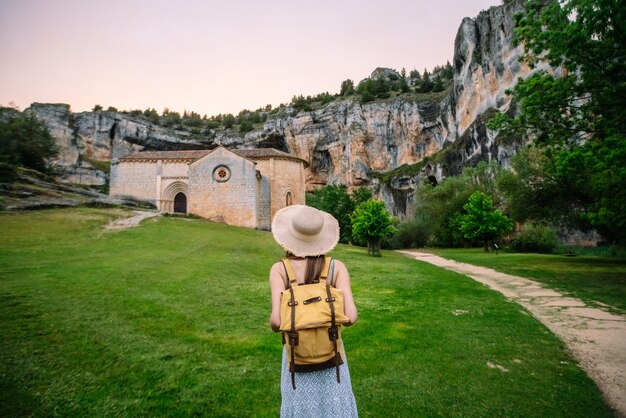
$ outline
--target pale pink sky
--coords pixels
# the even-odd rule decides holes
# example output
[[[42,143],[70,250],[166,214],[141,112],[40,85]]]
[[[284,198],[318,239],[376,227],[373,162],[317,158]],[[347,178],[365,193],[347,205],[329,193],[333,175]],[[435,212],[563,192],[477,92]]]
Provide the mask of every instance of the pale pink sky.
[[[211,115],[286,103],[296,94],[313,95],[326,91],[337,94],[342,81],[349,78],[357,82],[368,76],[377,67],[423,71],[452,61],[454,38],[463,17],[475,17],[480,11],[502,2],[498,0],[390,0],[386,1],[326,0],[307,1],[293,0],[243,1],[177,0],[0,0],[0,105],[7,106],[11,101],[22,110],[34,102],[69,103],[74,111],[91,110],[95,104],[129,110],[152,107],[161,112],[165,107],[181,112],[185,110]]]

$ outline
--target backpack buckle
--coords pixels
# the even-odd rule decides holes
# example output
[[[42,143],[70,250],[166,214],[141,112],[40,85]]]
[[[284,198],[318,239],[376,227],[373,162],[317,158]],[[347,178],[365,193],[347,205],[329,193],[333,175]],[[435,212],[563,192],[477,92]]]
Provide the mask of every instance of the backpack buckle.
[[[292,301],[294,302],[289,301],[288,304],[288,306],[292,307],[298,305],[298,301]]]
[[[334,297],[329,297],[331,298],[326,298],[325,301],[329,303],[331,302],[335,302],[336,298]]]
[[[329,338],[332,341],[337,340],[339,337],[339,331],[337,327],[336,326],[334,327],[331,326],[328,330]]]
[[[304,301],[303,302],[304,305],[307,305],[313,303],[318,302],[322,300],[322,297],[320,296],[312,298],[311,298]]]
[[[289,344],[291,346],[297,346],[299,343],[299,338],[297,330],[296,332],[287,332],[288,336]]]

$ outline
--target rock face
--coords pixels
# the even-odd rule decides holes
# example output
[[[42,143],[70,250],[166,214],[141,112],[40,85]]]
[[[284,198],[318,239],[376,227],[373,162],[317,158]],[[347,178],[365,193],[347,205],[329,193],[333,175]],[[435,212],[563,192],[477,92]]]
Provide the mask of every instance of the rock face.
[[[168,130],[152,123],[141,117],[133,117],[125,114],[108,112],[92,112],[72,113],[68,104],[47,104],[33,103],[25,112],[32,114],[47,127],[59,147],[59,154],[54,163],[61,171],[60,180],[70,183],[93,185],[102,185],[108,181],[108,172],[102,163],[106,166],[111,160],[134,151],[146,149],[163,150],[201,148],[203,143],[188,139],[189,132]]]
[[[420,177],[430,177],[434,182],[458,173],[466,166],[475,164],[481,160],[496,160],[506,167],[524,141],[520,139],[503,141],[485,127],[488,116],[496,110],[508,111],[511,103],[504,90],[514,86],[516,79],[530,75],[532,69],[518,61],[523,52],[522,46],[513,47],[513,14],[523,10],[523,0],[515,0],[480,13],[475,19],[465,18],[460,25],[455,42],[453,85],[451,89],[427,100],[409,99],[405,96],[362,104],[356,96],[335,100],[318,110],[297,112],[289,106],[269,118],[261,129],[247,133],[244,137],[219,135],[203,140],[193,140],[188,132],[170,130],[151,123],[142,117],[133,117],[119,113],[98,112],[70,113],[67,105],[33,105],[28,111],[32,112],[48,126],[62,149],[57,163],[66,170],[65,181],[100,185],[106,181],[106,174],[93,161],[109,161],[133,150],[146,149],[155,150],[209,148],[219,145],[235,148],[272,147],[293,154],[311,163],[307,173],[307,187],[311,189],[326,184],[342,184],[349,187],[366,186],[373,190],[376,197],[384,199],[389,209],[400,218],[410,217],[414,186]],[[415,164],[436,154],[445,156],[426,163],[420,174],[414,177],[398,177],[384,183],[372,175],[376,172],[388,172],[406,164]],[[372,76],[385,76],[392,70],[376,69]]]

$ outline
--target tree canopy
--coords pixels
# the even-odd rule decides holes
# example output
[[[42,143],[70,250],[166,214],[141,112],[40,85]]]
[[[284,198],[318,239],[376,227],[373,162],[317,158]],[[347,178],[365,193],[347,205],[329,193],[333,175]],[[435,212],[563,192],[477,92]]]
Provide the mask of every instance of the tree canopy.
[[[54,140],[48,131],[34,116],[18,112],[12,109],[4,108],[0,110],[0,175],[7,180],[13,178],[17,166],[23,166],[43,172],[50,171],[49,159],[57,155],[58,149]]]
[[[519,82],[511,92],[514,102],[518,104],[520,113],[513,118],[500,114],[491,122],[490,127],[533,137],[536,145],[543,148],[547,160],[542,175],[546,179],[574,193],[558,193],[563,212],[571,210],[577,227],[592,226],[610,242],[626,242],[626,188],[622,187],[626,180],[626,36],[626,8],[621,0],[571,0],[555,1],[531,0],[526,5],[526,13],[516,16],[516,39],[525,46],[525,60],[532,66],[542,63],[548,64],[554,71],[540,71]]]
[[[329,213],[336,218],[340,226],[340,242],[344,243],[348,243],[353,240],[352,233],[352,225],[350,216],[357,206],[371,198],[372,194],[368,189],[362,188],[357,188],[350,194],[345,186],[341,185],[328,185],[323,188],[307,194],[306,199],[308,205]]]
[[[393,219],[385,207],[384,202],[377,200],[369,200],[357,206],[351,216],[352,224],[352,231],[355,237],[368,242],[368,253],[373,256],[380,256],[380,241],[392,235],[395,231]]]
[[[492,199],[481,191],[477,191],[470,196],[467,203],[463,206],[465,213],[457,215],[454,219],[454,223],[466,239],[473,240],[479,240],[483,242],[485,251],[488,251],[488,242],[497,240],[503,235],[512,231],[513,226],[513,222],[504,215],[498,210],[494,209]]]

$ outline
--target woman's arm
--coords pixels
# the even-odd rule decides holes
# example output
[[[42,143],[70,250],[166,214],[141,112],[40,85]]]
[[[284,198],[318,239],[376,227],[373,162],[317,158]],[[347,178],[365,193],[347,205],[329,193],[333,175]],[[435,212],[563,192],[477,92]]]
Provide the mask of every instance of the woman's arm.
[[[335,259],[335,287],[343,291],[344,299],[344,308],[346,316],[348,317],[350,322],[345,326],[350,326],[356,322],[358,318],[358,314],[357,309],[354,303],[350,282],[350,277],[347,269],[341,261]]]
[[[285,288],[284,280],[282,274],[283,267],[281,262],[277,262],[272,267],[270,271],[269,280],[271,295],[271,313],[269,323],[273,331],[278,332],[280,325],[280,309],[281,293]]]

